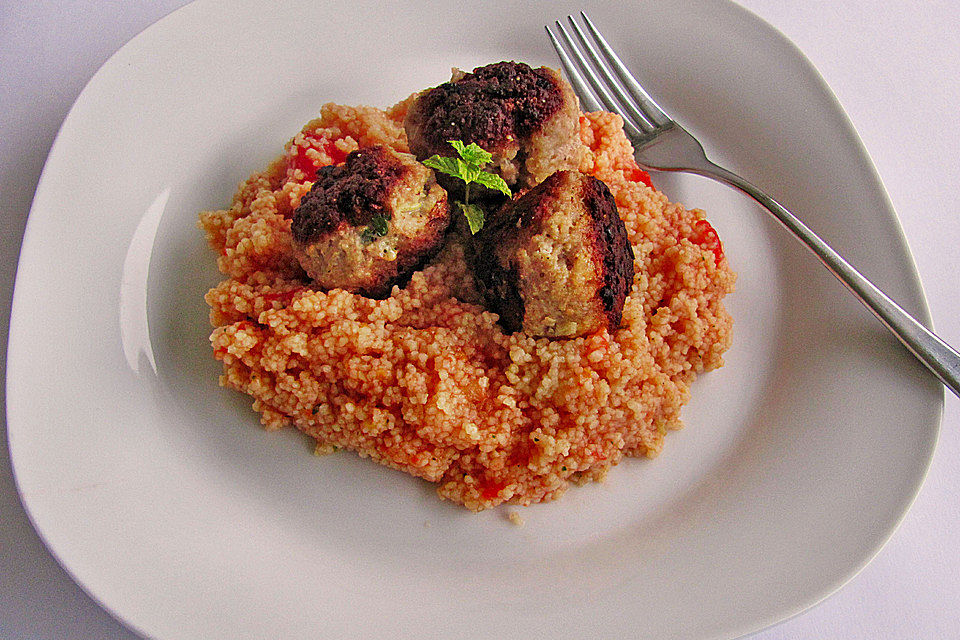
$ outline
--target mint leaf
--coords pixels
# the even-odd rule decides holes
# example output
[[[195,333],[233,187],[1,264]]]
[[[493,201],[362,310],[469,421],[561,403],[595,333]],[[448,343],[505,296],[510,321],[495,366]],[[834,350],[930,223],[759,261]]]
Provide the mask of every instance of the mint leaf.
[[[494,190],[498,190],[508,197],[512,195],[508,185],[499,175],[483,171],[480,171],[474,179],[474,181],[484,186]]]
[[[461,179],[467,184],[477,181],[477,177],[481,171],[483,166],[492,160],[492,154],[488,153],[474,143],[465,146],[460,140],[449,141],[460,156],[459,158],[434,155],[423,161],[424,165],[447,174]]]
[[[455,149],[463,160],[467,163],[475,166],[479,168],[492,161],[492,154],[483,149],[475,143],[464,145],[460,140],[451,140],[450,143]]]
[[[458,160],[460,171],[459,177],[467,184],[469,184],[476,181],[478,176],[481,171],[480,166],[467,163],[461,160]]]
[[[460,165],[463,162],[458,159],[450,157],[443,157],[438,155],[434,155],[423,161],[424,165],[433,169],[437,170],[455,177],[460,177]]]
[[[479,205],[460,203],[461,210],[466,218],[470,228],[471,234],[475,234],[484,227],[485,217],[483,210]]]
[[[484,223],[484,213],[481,207],[469,204],[469,185],[474,182],[508,196],[512,195],[508,185],[500,176],[483,170],[483,166],[491,162],[494,156],[474,143],[467,145],[458,140],[448,141],[460,157],[445,157],[435,154],[422,162],[425,166],[460,179],[465,183],[465,191],[464,202],[459,204],[468,222],[473,235],[482,228]]]
[[[361,238],[364,242],[369,243],[388,234],[388,222],[386,217],[381,214],[376,214],[371,220],[369,224],[361,233]]]

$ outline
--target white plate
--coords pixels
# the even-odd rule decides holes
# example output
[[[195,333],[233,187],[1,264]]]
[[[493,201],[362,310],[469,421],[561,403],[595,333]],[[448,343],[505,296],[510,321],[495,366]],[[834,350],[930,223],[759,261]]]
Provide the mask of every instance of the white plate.
[[[699,178],[656,175],[655,181],[673,198],[708,211],[741,278],[728,303],[737,324],[727,366],[697,381],[683,431],[671,434],[659,460],[629,460],[613,470],[606,484],[573,489],[558,502],[521,509],[525,527],[510,525],[502,508],[476,515],[437,500],[430,485],[347,454],[317,459],[297,433],[263,433],[246,399],[218,387],[202,293],[219,279],[195,222],[198,210],[226,206],[238,181],[265,164],[325,101],[386,105],[446,78],[449,70],[508,58],[555,65],[541,25],[584,5],[650,90],[723,161],[772,192],[908,309],[927,319],[919,282],[886,195],[848,120],[814,69],[783,36],[745,11],[721,0],[633,3],[418,3],[366,2],[334,7],[311,1],[275,3],[199,1],[153,25],[110,59],[87,86],[63,125],[40,180],[23,245],[11,320],[7,388],[10,449],[22,499],[39,533],[73,577],[111,612],[144,635],[160,638],[319,637],[650,637],[729,638],[774,623],[819,601],[860,569],[888,538],[919,488],[936,441],[943,391],[817,263],[746,198]]]

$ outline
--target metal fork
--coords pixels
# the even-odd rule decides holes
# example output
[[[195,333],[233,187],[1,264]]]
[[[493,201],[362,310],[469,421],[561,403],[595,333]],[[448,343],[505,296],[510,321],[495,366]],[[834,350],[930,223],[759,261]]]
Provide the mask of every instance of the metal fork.
[[[812,251],[831,272],[927,367],[955,394],[960,398],[960,354],[921,324],[869,281],[782,205],[742,178],[708,160],[701,144],[661,108],[639,84],[586,15],[581,11],[581,18],[592,39],[571,16],[566,17],[573,31],[572,36],[559,20],[555,24],[559,39],[547,25],[546,31],[576,92],[588,111],[607,110],[623,116],[625,131],[634,147],[636,160],[641,167],[648,170],[689,172],[713,179],[740,190],[755,199]]]

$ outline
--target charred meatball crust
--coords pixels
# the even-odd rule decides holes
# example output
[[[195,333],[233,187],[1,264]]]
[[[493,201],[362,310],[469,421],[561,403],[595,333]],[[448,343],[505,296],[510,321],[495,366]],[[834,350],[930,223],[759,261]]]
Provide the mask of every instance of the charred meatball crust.
[[[420,93],[409,108],[404,124],[411,152],[421,160],[436,154],[443,156],[455,155],[449,140],[459,140],[466,144],[475,143],[493,155],[493,168],[511,187],[528,188],[534,186],[556,171],[578,168],[584,148],[579,135],[579,102],[570,85],[554,70],[544,67],[534,69],[524,63],[501,62],[477,68],[470,74],[455,70],[451,81]],[[461,186],[440,176],[441,183],[459,198]]]
[[[352,152],[342,164],[319,168],[316,180],[295,211],[291,228],[294,249],[301,265],[317,286],[325,290],[339,288],[374,298],[387,297],[395,284],[401,285],[440,248],[451,219],[445,190],[438,185],[433,171],[420,163],[411,155],[380,145]]]
[[[632,284],[634,272],[634,255],[612,194],[603,182],[591,176],[571,171],[559,171],[518,199],[506,203],[475,237],[474,275],[489,307],[499,315],[501,325],[509,332],[521,331],[537,337],[570,337],[587,334],[605,328],[612,332],[619,328],[625,298]]]

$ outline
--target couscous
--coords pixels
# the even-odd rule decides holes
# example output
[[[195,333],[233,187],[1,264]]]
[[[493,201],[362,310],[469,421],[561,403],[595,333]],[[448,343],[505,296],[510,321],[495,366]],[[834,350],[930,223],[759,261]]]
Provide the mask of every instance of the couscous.
[[[319,454],[346,449],[436,484],[439,495],[477,511],[504,503],[524,505],[555,499],[572,484],[601,479],[625,456],[657,456],[667,431],[681,427],[680,412],[696,374],[719,367],[731,340],[732,321],[721,302],[736,280],[716,233],[702,212],[671,203],[636,165],[619,116],[603,112],[580,114],[577,134],[583,147],[578,170],[602,181],[613,196],[633,254],[633,274],[616,331],[604,326],[574,338],[551,338],[506,331],[486,305],[471,271],[471,236],[452,224],[437,254],[379,300],[339,288],[324,290],[313,282],[297,258],[291,227],[295,210],[312,186],[318,167],[342,163],[351,151],[382,145],[402,154],[410,152],[403,124],[413,96],[386,110],[329,104],[288,143],[279,158],[241,184],[229,209],[202,212],[199,220],[226,279],[208,293],[214,357],[223,362],[222,385],[250,395],[266,429],[294,426],[315,440]]]

